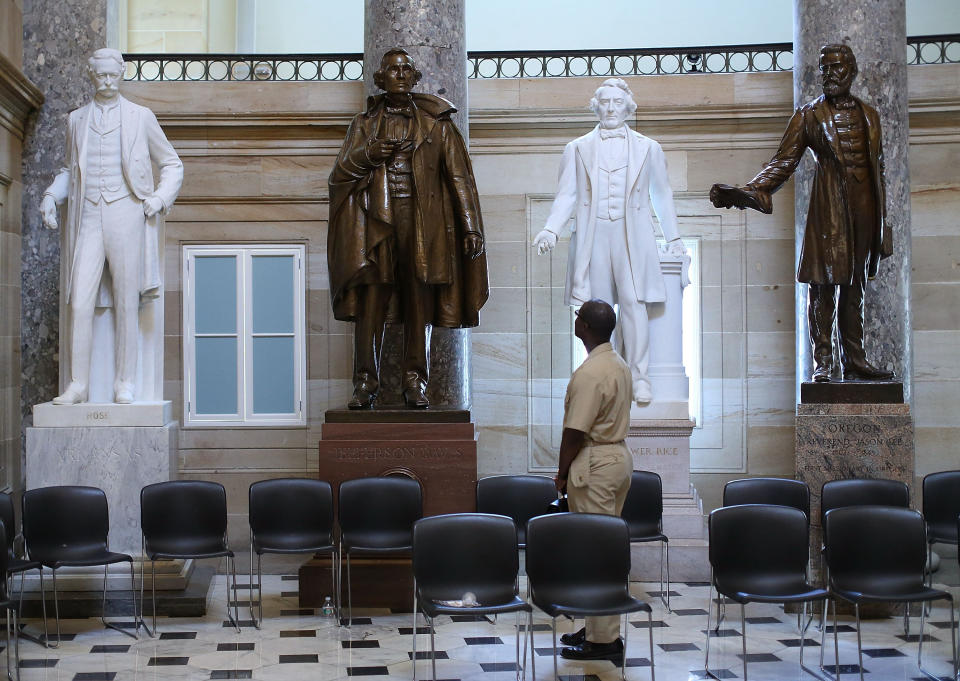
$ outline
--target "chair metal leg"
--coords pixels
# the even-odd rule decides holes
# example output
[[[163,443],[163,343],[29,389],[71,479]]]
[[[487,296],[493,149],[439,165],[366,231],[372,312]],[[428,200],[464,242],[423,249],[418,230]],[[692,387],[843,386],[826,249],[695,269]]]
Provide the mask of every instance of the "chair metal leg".
[[[919,639],[917,663],[919,671],[925,676],[935,681],[939,681],[941,677],[933,674],[926,670],[922,666],[922,650],[925,627],[926,603],[921,603],[921,613]],[[949,600],[949,605],[951,617],[951,634],[952,654],[953,678],[957,678],[958,669],[957,664],[957,643],[953,633],[955,626],[955,621],[952,596]]]
[[[108,574],[108,566],[104,564],[104,573],[102,597],[102,603],[100,619],[104,627],[113,629],[129,636],[139,641],[137,620],[136,595],[136,587],[133,569],[132,560],[131,561],[130,567],[131,571],[131,593],[133,598],[134,620],[134,634],[112,622],[106,621],[106,590]]]
[[[226,557],[230,567],[230,575],[232,579],[233,594],[234,598],[233,603],[234,613],[232,617],[230,614],[230,606],[231,602],[230,595],[230,582],[227,582],[227,615],[234,625],[238,634],[241,633],[239,621],[239,606],[235,596],[237,591],[236,582],[235,559],[231,556]]]
[[[253,533],[250,529],[249,538],[249,561],[248,570],[249,576],[248,593],[249,597],[248,604],[249,613],[256,629],[260,630],[260,622],[262,619],[262,590],[260,591],[259,606],[259,618],[255,615],[253,607],[254,590],[253,571],[253,562],[254,558],[253,543]],[[259,581],[259,565],[258,567],[258,583]]]
[[[554,674],[555,681],[559,681],[557,651],[556,621],[556,617],[552,617],[553,652]]]
[[[155,560],[151,560],[151,571],[152,593],[152,621],[154,634],[157,632],[157,616],[156,593],[156,583]]]
[[[520,644],[521,612],[517,611],[515,614],[515,623],[516,633],[515,637],[516,645],[516,651],[517,679],[520,681],[522,677],[525,678],[525,671],[524,667],[526,660],[524,655],[524,664],[521,666],[520,657]]]
[[[436,666],[435,630],[434,625],[434,618],[427,617],[429,629],[431,650],[431,659],[432,677],[433,681],[437,681]]]
[[[17,625],[18,641],[21,637],[42,646],[49,647],[44,637],[32,634],[26,630],[26,624],[18,619]],[[25,588],[25,571],[21,571],[21,581],[18,612],[23,612],[23,600]],[[44,596],[42,585],[42,566],[39,571],[41,587],[41,603],[43,615],[44,629],[46,632],[46,612]]]
[[[258,617],[254,619],[256,628],[259,630],[264,617],[263,612],[262,578],[262,554],[257,553],[257,590],[258,612]],[[253,584],[251,580],[250,591],[251,604],[252,603],[253,591]]]
[[[416,681],[417,641],[417,612],[418,606],[416,580],[414,577],[413,594],[413,611],[412,634],[412,639],[413,643],[412,648],[412,673],[413,681]]]
[[[863,673],[862,648],[861,623],[859,605],[859,603],[854,603],[855,614],[857,635],[858,659],[860,681],[864,680]],[[838,677],[839,675],[839,663],[838,665]]]
[[[333,552],[331,552],[331,587],[332,591],[331,595],[332,603],[334,610],[334,614],[337,620],[339,627],[339,619],[340,615],[337,588],[337,577],[335,569],[335,564],[333,558]]]
[[[57,631],[57,644],[50,647],[59,648],[61,639],[60,621],[58,603],[58,596],[56,582],[56,573],[55,569],[51,568],[52,576],[54,600],[56,625]]]
[[[628,614],[624,612],[622,629],[624,633],[623,648],[623,653],[621,663],[621,675],[622,681],[626,681],[625,673],[628,647],[628,633],[629,625]]]
[[[648,633],[650,654],[651,672],[651,681],[655,681],[655,667],[654,652],[653,635],[652,616],[652,612],[648,612]],[[626,664],[626,655],[624,655],[624,667]],[[626,652],[626,645],[625,650]]]
[[[352,628],[352,593],[351,570],[350,554],[348,550],[346,557],[347,573],[348,617],[348,628]]]
[[[672,612],[670,604],[670,592],[671,588],[670,571],[670,564],[669,553],[670,555],[669,541],[665,541],[662,543],[663,547],[663,555],[665,556],[666,566],[666,608],[668,613]]]
[[[713,575],[711,570],[710,584],[708,592],[708,604],[707,613],[708,617],[706,631],[705,656],[704,669],[707,675],[710,675],[709,666],[711,620],[713,611],[712,595],[714,590]]]
[[[532,681],[536,681],[535,662],[534,631],[533,633],[533,615],[532,610],[528,612],[528,617],[527,626],[529,638],[530,661],[531,671],[531,677]],[[524,645],[526,650],[527,643],[526,637],[525,640]],[[526,660],[526,651],[525,649],[524,660]]]
[[[140,613],[139,624],[142,625],[147,634],[152,638],[156,629],[155,614],[155,600],[154,603],[154,619],[153,623],[154,627],[153,631],[147,626],[143,618],[145,605],[145,566],[147,558],[145,548],[145,539],[141,534],[141,571],[140,594]],[[150,565],[153,565],[152,560]]]

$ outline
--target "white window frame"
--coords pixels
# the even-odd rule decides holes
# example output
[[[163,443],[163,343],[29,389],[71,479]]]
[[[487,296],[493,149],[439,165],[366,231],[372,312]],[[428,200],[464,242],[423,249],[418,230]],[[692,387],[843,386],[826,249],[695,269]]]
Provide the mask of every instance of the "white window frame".
[[[183,403],[184,427],[265,427],[274,426],[287,427],[306,426],[307,411],[305,310],[306,288],[305,265],[305,246],[292,244],[194,244],[182,246],[183,347],[184,373]],[[195,329],[195,259],[199,257],[233,256],[238,258],[237,277],[237,326],[236,335],[240,337],[237,360],[238,392],[237,400],[238,410],[233,414],[196,414]],[[279,334],[253,334],[252,326],[252,257],[265,256],[293,256],[295,264],[294,291],[294,380],[294,412],[286,414],[253,413],[252,347],[253,338],[260,335],[275,336]]]

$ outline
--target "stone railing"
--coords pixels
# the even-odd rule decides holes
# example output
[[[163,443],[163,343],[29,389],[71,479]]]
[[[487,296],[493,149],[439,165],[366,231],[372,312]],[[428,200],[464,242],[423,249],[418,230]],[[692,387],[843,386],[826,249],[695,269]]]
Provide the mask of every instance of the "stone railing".
[[[789,71],[793,65],[792,43],[701,47],[565,51],[469,52],[468,57],[468,77],[473,78],[535,78],[539,77],[618,76]],[[363,55],[358,53],[342,54],[238,55],[210,54],[127,54],[127,80],[150,81],[357,81],[363,78]],[[907,59],[909,65],[926,64],[960,63],[960,34],[908,38]]]

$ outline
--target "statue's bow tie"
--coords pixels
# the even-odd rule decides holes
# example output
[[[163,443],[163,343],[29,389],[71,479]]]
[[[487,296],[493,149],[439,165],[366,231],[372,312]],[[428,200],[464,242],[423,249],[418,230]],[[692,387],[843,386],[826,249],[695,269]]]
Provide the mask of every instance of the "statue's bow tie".
[[[614,138],[626,138],[626,133],[623,127],[621,127],[614,130],[600,129],[600,135],[603,140]]]
[[[412,118],[413,116],[413,111],[411,107],[407,106],[401,107],[397,107],[387,106],[386,109],[387,114],[405,116],[403,117]]]

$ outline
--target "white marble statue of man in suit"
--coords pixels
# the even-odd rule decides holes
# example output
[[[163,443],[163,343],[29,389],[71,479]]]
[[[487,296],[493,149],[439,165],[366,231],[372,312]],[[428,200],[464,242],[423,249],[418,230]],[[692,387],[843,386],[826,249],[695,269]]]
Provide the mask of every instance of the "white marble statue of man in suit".
[[[618,77],[605,80],[590,101],[590,109],[598,116],[599,124],[590,132],[566,144],[562,157],[558,190],[545,228],[537,234],[533,242],[541,254],[552,249],[571,216],[575,217],[571,235],[564,303],[574,307],[598,298],[618,307],[618,349],[632,371],[634,401],[643,404],[651,401],[652,395],[648,374],[649,344],[647,304],[665,301],[666,295],[650,208],[652,202],[670,251],[683,253],[664,155],[659,143],[626,127],[625,121],[637,108],[627,83]]]
[[[66,167],[62,168],[44,194],[40,208],[45,226],[57,230],[57,206],[67,201],[63,254],[66,292],[63,298],[69,310],[69,386],[53,403],[70,404],[88,401],[95,307],[115,307],[115,353],[114,402],[132,403],[136,395],[140,301],[158,296],[161,288],[160,255],[157,220],[173,206],[183,179],[183,165],[151,111],[118,95],[125,67],[120,51],[106,48],[95,51],[88,61],[88,72],[97,91],[92,102],[70,113],[67,132]],[[160,180],[155,186],[152,163],[159,167]]]

